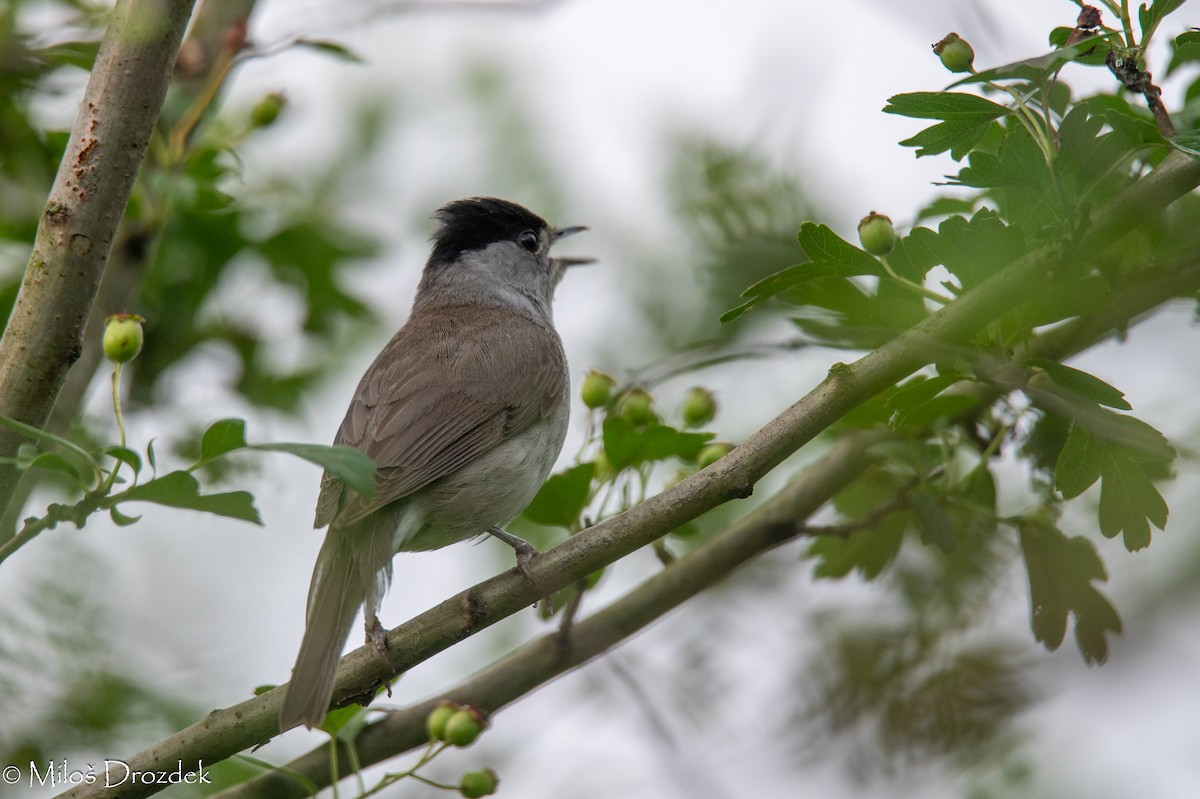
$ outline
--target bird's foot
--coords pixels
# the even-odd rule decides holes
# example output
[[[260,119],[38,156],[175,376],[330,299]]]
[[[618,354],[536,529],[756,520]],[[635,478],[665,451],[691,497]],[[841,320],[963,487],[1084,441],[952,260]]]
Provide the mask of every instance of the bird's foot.
[[[539,554],[538,550],[528,542],[498,527],[491,527],[486,531],[491,535],[512,547],[515,553],[517,569],[528,579],[533,580],[530,568],[530,564],[534,556]]]
[[[366,641],[373,645],[376,651],[386,664],[390,670],[395,671],[395,666],[390,657],[388,650],[386,636],[386,630],[375,614],[371,613],[367,617],[365,623]],[[390,686],[388,692],[390,697]]]

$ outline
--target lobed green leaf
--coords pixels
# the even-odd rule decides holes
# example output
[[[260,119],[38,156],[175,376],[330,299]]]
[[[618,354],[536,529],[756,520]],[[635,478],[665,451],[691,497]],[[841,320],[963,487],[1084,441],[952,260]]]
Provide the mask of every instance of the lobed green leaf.
[[[1124,399],[1124,393],[1093,375],[1048,359],[1032,359],[1026,362],[1027,366],[1040,368],[1057,384],[1083,397],[1105,406],[1122,410],[1131,410],[1132,406]]]
[[[615,468],[619,469],[674,457],[684,460],[693,460],[708,441],[714,436],[710,433],[682,432],[666,425],[658,425],[642,430],[623,418],[611,416],[605,419],[603,427],[603,440],[606,455]]]
[[[884,272],[878,260],[870,254],[842,239],[827,225],[806,221],[802,225],[798,235],[799,242],[812,262],[809,268],[816,267],[813,274],[846,276],[863,275],[883,276]]]
[[[1029,579],[1031,600],[1031,625],[1036,639],[1051,650],[1056,650],[1064,638],[1069,614],[1074,615],[1076,639],[1085,660],[1090,663],[1102,663],[1108,658],[1107,639],[1109,633],[1119,633],[1123,627],[1114,606],[1092,584],[1108,580],[1105,569],[1092,543],[1081,537],[1068,537],[1045,519],[1031,519],[1021,526],[1020,539]]]

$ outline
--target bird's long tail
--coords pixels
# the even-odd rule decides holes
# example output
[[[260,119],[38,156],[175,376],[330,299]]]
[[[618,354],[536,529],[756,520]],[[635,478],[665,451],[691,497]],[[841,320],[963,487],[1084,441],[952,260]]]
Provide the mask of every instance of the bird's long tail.
[[[338,660],[354,622],[355,616],[370,589],[364,579],[362,564],[344,530],[330,529],[317,559],[310,588],[305,631],[292,673],[292,678],[286,689],[280,715],[280,730],[286,730],[300,723],[310,728],[320,725],[329,707]],[[366,578],[374,581],[374,574]]]

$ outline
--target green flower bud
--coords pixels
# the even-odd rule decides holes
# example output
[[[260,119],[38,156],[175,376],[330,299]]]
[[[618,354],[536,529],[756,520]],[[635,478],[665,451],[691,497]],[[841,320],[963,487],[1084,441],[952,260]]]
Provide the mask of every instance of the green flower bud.
[[[716,404],[712,393],[703,387],[693,387],[689,392],[683,405],[682,416],[685,426],[690,427],[699,427],[708,423],[714,418],[716,411]]]
[[[461,779],[459,789],[460,794],[467,799],[476,799],[496,793],[499,780],[495,772],[489,769],[465,773]]]
[[[426,727],[429,741],[446,741],[446,729],[449,719],[458,711],[458,707],[451,702],[445,701],[432,710],[427,718]]]
[[[590,370],[585,377],[581,387],[581,396],[584,403],[588,408],[594,409],[602,407],[607,404],[616,385],[616,381],[610,376],[597,370]]]
[[[482,716],[472,708],[466,707],[457,710],[448,718],[445,725],[444,736],[445,741],[456,747],[465,747],[474,742],[484,728],[484,722]]]
[[[864,250],[873,255],[880,256],[887,254],[894,246],[896,239],[896,234],[891,219],[884,215],[872,211],[869,215],[863,218],[858,225],[858,234]]]
[[[103,349],[107,358],[115,363],[126,363],[134,359],[141,350],[144,339],[142,324],[145,320],[137,314],[122,313],[112,315],[107,318],[103,337]]]
[[[255,128],[263,128],[271,126],[276,121],[286,104],[286,98],[281,92],[273,92],[261,98],[251,111],[250,116],[251,125]]]
[[[644,390],[636,388],[623,393],[617,400],[616,409],[617,414],[637,426],[649,426],[659,420],[653,409],[653,401],[651,395]]]
[[[733,449],[733,445],[726,442],[718,442],[707,445],[697,456],[697,465],[701,469],[711,465],[729,453]]]
[[[933,51],[948,70],[954,73],[974,72],[973,64],[974,52],[970,44],[953,32],[946,35],[943,39],[932,46]]]

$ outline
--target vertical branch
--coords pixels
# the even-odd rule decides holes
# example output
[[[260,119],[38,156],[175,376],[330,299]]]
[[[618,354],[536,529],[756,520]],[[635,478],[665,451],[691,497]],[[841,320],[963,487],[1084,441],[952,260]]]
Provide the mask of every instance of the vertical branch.
[[[160,239],[165,219],[161,214],[143,214],[141,218],[127,217],[122,221],[111,249],[85,331],[79,359],[70,369],[45,428],[63,434],[78,416],[88,389],[103,359],[100,344],[106,318],[113,313],[128,311],[134,308],[155,249]],[[237,52],[233,50],[223,57],[222,50],[231,50],[231,31],[241,31],[243,38],[247,21],[254,9],[257,0],[199,0],[188,34],[180,47],[170,91],[178,101],[168,100],[162,112],[160,128],[173,126],[182,108],[190,107],[211,78],[218,64],[229,61]],[[36,482],[34,473],[25,473],[11,497],[6,511],[0,501],[0,542],[19,527],[19,514]],[[151,168],[152,160],[144,168]]]
[[[68,145],[42,216],[20,291],[0,343],[0,413],[39,427],[45,425],[72,363],[80,356],[82,338],[115,236],[165,96],[172,67],[195,0],[118,0],[91,74]],[[7,506],[19,475],[12,466],[0,466],[0,508]],[[19,442],[14,434],[1,434],[0,457],[14,455]]]

